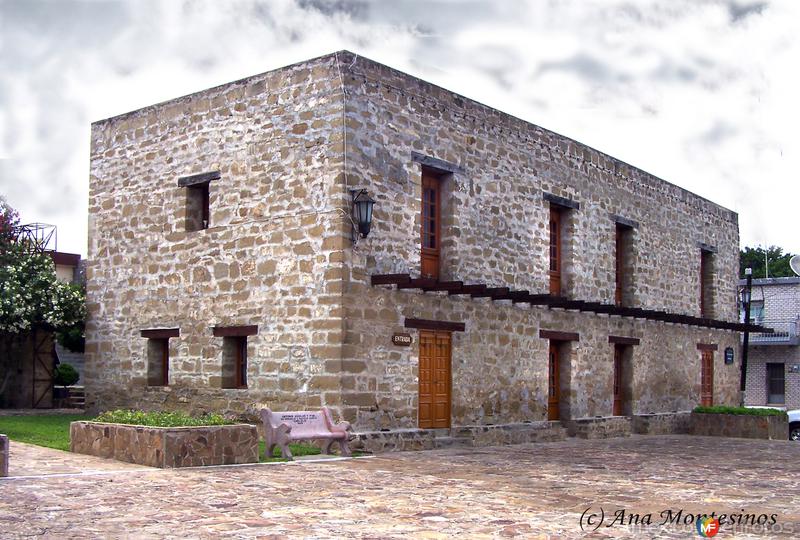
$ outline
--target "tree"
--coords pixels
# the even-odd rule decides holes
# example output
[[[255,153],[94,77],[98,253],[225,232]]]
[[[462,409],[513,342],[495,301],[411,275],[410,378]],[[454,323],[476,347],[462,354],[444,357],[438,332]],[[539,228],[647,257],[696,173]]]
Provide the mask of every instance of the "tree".
[[[18,215],[0,196],[0,397],[4,392],[12,374],[20,368],[20,355],[12,355],[14,348],[24,342],[30,332],[39,329],[56,333],[72,332],[83,325],[86,317],[85,296],[80,287],[58,281],[52,259],[46,254],[31,249],[17,241]]]
[[[740,277],[745,277],[744,270],[748,267],[752,268],[753,278],[762,278],[767,277],[765,264],[768,259],[768,277],[791,277],[795,276],[789,265],[789,261],[794,254],[788,253],[784,253],[782,248],[775,246],[771,246],[767,248],[757,247],[753,248],[747,247],[740,251]]]

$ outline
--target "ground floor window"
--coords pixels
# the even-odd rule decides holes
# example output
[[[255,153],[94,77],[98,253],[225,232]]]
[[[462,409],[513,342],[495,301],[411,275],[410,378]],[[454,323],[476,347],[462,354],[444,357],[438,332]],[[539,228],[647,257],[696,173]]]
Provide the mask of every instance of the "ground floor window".
[[[148,340],[148,348],[147,352],[148,362],[148,386],[169,386],[169,338],[152,338]]]
[[[146,359],[147,361],[147,384],[150,386],[169,386],[169,339],[175,337],[179,337],[181,331],[177,328],[170,329],[150,329],[141,331],[141,336],[147,339]]]
[[[781,405],[785,404],[785,371],[783,363],[766,363],[767,404],[772,404]]]
[[[222,384],[224,388],[247,388],[247,336],[232,336],[223,338],[223,347]]]

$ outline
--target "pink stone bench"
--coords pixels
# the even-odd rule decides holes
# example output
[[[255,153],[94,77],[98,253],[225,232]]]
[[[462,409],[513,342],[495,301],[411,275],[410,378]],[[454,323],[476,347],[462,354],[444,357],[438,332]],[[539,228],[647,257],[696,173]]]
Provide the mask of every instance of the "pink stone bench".
[[[350,456],[351,452],[348,444],[350,425],[347,421],[334,424],[330,411],[324,407],[319,411],[300,411],[274,412],[266,408],[261,410],[261,415],[264,426],[266,446],[266,457],[272,457],[275,446],[280,447],[282,457],[288,459],[294,459],[288,446],[289,442],[303,440],[320,440],[325,441],[322,451],[326,454],[331,454],[331,448],[334,442],[338,442],[341,456]]]

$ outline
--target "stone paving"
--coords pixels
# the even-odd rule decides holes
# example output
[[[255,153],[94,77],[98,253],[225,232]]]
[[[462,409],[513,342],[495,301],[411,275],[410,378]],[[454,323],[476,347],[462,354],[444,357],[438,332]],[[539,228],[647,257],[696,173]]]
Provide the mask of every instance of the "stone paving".
[[[776,514],[773,527],[723,525],[718,538],[798,537],[800,533],[800,488],[795,466],[800,462],[800,444],[790,442],[679,436],[635,436],[628,438],[589,441],[573,439],[560,442],[473,449],[453,449],[391,454],[359,459],[170,470],[158,470],[12,443],[11,474],[18,476],[0,480],[0,537],[5,538],[343,538],[517,538],[699,537],[688,514],[711,513],[769,515]],[[662,525],[662,512],[671,511],[690,523]],[[624,524],[613,523],[615,511],[625,510]],[[605,517],[601,526],[591,533],[600,518],[601,507]],[[640,526],[627,524],[638,513]],[[38,469],[40,476],[18,477]],[[640,525],[651,513],[650,527]]]

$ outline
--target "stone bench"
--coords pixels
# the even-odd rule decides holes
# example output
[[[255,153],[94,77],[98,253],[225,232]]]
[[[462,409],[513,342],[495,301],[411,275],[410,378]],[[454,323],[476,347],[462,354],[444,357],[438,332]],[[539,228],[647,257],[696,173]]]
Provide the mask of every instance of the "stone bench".
[[[9,441],[8,436],[0,434],[0,477],[7,477],[9,468],[9,454],[10,452]]]
[[[275,446],[280,447],[282,457],[288,459],[294,459],[288,446],[289,442],[304,440],[318,440],[325,441],[322,449],[324,454],[331,454],[331,448],[334,442],[338,442],[341,456],[350,456],[351,452],[348,444],[350,427],[349,422],[334,423],[330,411],[324,407],[319,411],[298,411],[274,412],[267,408],[261,410],[261,417],[264,425],[266,446],[266,457],[272,457]]]

